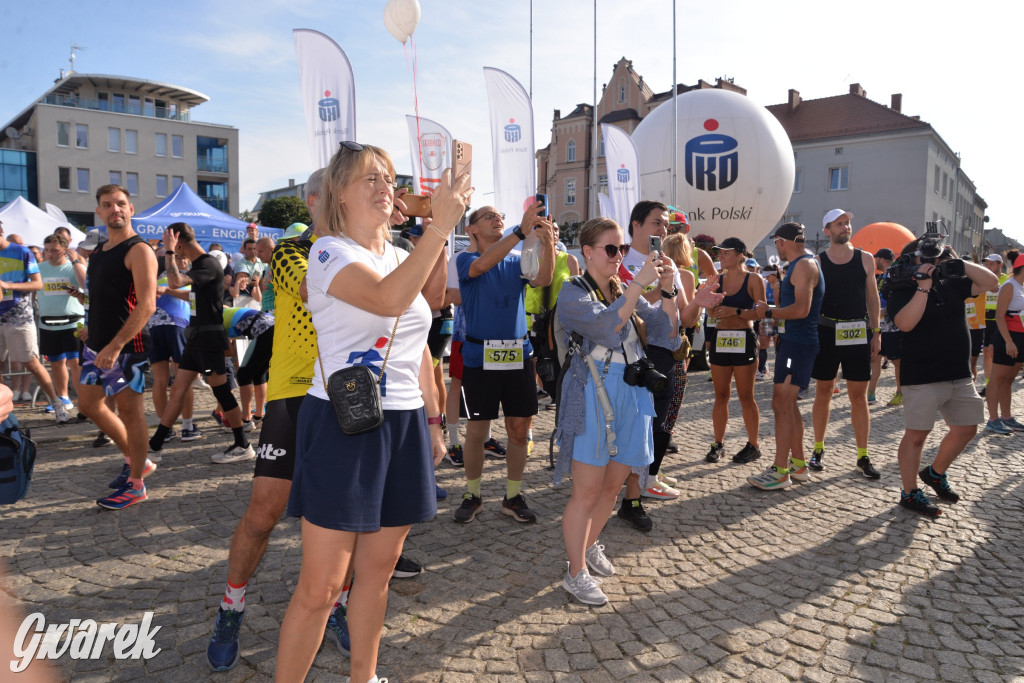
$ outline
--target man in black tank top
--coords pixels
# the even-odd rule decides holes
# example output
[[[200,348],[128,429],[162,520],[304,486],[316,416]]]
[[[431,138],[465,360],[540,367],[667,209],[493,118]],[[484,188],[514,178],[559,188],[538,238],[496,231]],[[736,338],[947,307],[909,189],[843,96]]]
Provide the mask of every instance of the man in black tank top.
[[[871,360],[879,353],[881,341],[879,326],[880,302],[874,278],[874,259],[871,253],[853,247],[850,243],[852,213],[834,208],[823,217],[824,232],[830,242],[829,248],[818,256],[825,285],[819,321],[819,351],[812,373],[817,385],[813,410],[814,450],[808,466],[815,471],[823,470],[824,442],[837,375],[840,365],[846,380],[857,451],[857,466],[867,478],[878,479],[880,475],[868,458],[868,442],[870,431],[870,417],[867,400],[867,391],[871,375]]]
[[[108,240],[95,250],[90,259],[87,274],[91,303],[86,331],[81,375],[80,408],[121,450],[125,459],[121,473],[110,485],[116,492],[97,501],[97,505],[109,509],[120,509],[145,500],[148,496],[142,478],[156,469],[156,465],[147,459],[147,429],[144,410],[145,372],[148,366],[149,338],[146,323],[155,311],[157,264],[152,249],[132,230],[131,219],[134,212],[127,190],[117,185],[104,185],[97,190],[97,215],[106,224]],[[106,395],[113,395],[117,408],[116,414],[103,402]]]

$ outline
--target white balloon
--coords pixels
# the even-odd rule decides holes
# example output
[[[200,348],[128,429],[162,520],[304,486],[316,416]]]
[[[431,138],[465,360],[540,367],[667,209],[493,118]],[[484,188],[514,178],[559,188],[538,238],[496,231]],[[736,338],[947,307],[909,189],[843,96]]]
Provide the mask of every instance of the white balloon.
[[[739,237],[750,250],[779,222],[791,198],[795,175],[794,152],[785,130],[773,115],[742,94],[707,88],[678,95],[678,138],[680,147],[677,157],[676,206],[687,214],[692,235],[707,233],[720,242],[727,237]],[[673,127],[671,102],[665,102],[645,117],[632,135],[639,152],[639,171],[644,180],[643,198],[672,204],[671,179]]]
[[[384,9],[383,16],[384,23],[388,31],[398,40],[404,44],[416,29],[421,17],[421,9],[418,0],[389,0]]]

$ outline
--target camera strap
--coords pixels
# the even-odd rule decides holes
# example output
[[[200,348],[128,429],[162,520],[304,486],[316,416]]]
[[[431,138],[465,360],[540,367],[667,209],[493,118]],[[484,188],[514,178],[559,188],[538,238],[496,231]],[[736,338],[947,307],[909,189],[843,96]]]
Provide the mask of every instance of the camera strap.
[[[617,455],[616,436],[611,426],[614,420],[614,411],[604,383],[602,374],[598,370],[592,355],[583,353],[581,346],[575,333],[569,335],[570,351],[579,355],[586,365],[595,387],[595,391],[599,401],[605,421],[606,438],[610,458]],[[585,290],[593,300],[607,305],[600,296],[600,290],[591,286],[583,276],[575,276],[571,280],[575,285]],[[604,366],[604,372],[606,375],[610,364],[611,350],[609,350]],[[625,349],[623,353],[625,359]]]

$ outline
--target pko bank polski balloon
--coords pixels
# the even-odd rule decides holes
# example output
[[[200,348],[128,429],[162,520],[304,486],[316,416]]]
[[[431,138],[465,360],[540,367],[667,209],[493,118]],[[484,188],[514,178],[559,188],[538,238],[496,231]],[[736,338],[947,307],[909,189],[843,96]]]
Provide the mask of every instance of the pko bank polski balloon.
[[[751,249],[777,225],[790,200],[794,183],[794,153],[786,132],[774,116],[744,95],[728,91],[709,89],[678,94],[678,141],[675,206],[686,212],[693,234],[708,233],[720,242],[727,237],[739,237]],[[671,180],[673,131],[673,107],[670,101],[659,106],[644,118],[632,136],[639,153],[639,168],[644,187],[643,198],[672,204]]]

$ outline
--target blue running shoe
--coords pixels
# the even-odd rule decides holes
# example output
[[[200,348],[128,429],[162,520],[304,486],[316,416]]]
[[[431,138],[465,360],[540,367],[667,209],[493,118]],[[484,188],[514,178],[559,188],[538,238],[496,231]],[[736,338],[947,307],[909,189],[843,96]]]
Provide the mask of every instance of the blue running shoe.
[[[487,457],[497,459],[504,459],[506,455],[506,449],[495,438],[490,438],[484,443],[485,455]]]
[[[985,426],[985,430],[991,432],[1002,435],[1010,435],[1014,432],[1012,429],[1004,425],[1003,421],[998,419],[992,419],[987,422]]]
[[[328,618],[325,630],[325,639],[332,641],[335,645],[342,656],[349,657],[350,645],[350,640],[345,613],[345,607],[340,607],[337,611]]]
[[[121,472],[116,479],[109,483],[108,487],[112,489],[119,489],[127,484],[130,474],[130,464],[124,463]],[[146,477],[157,469],[157,464],[147,458],[142,476]]]
[[[145,486],[140,489],[135,489],[132,485],[130,481],[126,481],[124,485],[108,497],[99,499],[96,501],[99,506],[108,509],[117,510],[122,509],[143,501],[148,498]]]
[[[435,484],[436,492],[436,501],[442,501],[446,499],[448,494],[446,490]]]
[[[240,659],[238,641],[240,628],[245,613],[219,608],[214,631],[211,637],[207,652],[208,663],[214,671],[227,671],[235,667]]]
[[[1001,424],[1005,427],[1015,432],[1024,431],[1024,425],[1012,417],[1008,418],[1001,419]]]

